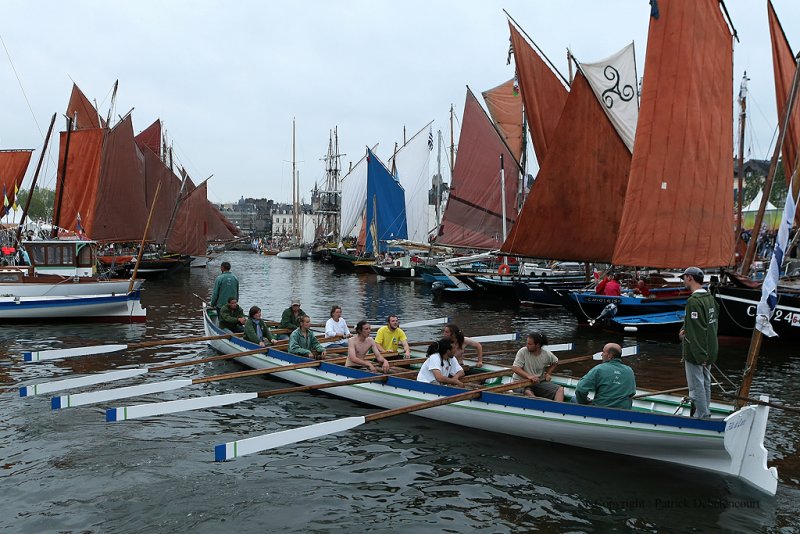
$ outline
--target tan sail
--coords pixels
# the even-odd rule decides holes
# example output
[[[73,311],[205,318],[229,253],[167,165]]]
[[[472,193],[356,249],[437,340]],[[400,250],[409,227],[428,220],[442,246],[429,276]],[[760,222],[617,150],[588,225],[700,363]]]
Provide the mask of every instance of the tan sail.
[[[640,111],[622,219],[612,263],[619,265],[677,268],[693,265],[704,267],[728,265],[733,255],[734,240],[732,223],[733,199],[731,184],[733,173],[733,143],[732,37],[717,0],[660,0],[660,18],[651,17]]]
[[[784,115],[796,68],[794,55],[773,6],[771,1],[768,1],[768,14],[771,40],[777,111],[779,121]],[[791,117],[787,125],[784,140],[781,149],[785,175],[788,186],[797,163],[797,149],[800,144],[800,105],[794,104]],[[800,180],[794,182],[793,193],[796,199],[800,189]]]
[[[494,88],[482,93],[490,114],[496,125],[517,161],[522,161],[523,137],[523,100],[516,87],[514,78]]]
[[[518,80],[525,107],[525,112],[531,134],[533,147],[538,161],[543,162],[552,144],[552,137],[567,99],[568,90],[551,69],[534,50],[513,23],[509,21],[509,25]]]
[[[559,123],[551,138],[552,143],[522,210],[501,250],[510,254],[550,259],[611,262],[622,212],[622,199],[626,191],[631,154],[605,113],[583,74],[579,71],[574,80]]]
[[[15,204],[16,198],[16,193],[20,188],[31,158],[32,150],[0,150],[0,190],[5,192],[5,199],[0,197],[0,214],[5,214]],[[7,199],[8,205],[3,205]]]

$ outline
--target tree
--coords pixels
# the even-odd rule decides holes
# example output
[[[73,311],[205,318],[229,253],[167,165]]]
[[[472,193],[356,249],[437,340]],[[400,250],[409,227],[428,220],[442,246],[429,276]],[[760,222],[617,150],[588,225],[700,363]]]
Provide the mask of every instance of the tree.
[[[54,190],[36,187],[27,216],[27,220],[32,220],[41,219],[47,221],[51,221],[52,219],[55,194]],[[24,207],[29,195],[29,190],[25,189],[20,189],[17,202],[20,207]]]
[[[777,209],[782,209],[785,203],[788,188],[784,172],[782,160],[779,160],[777,167],[772,189],[769,196],[769,200]],[[743,190],[743,202],[746,207],[764,187],[766,180],[766,176],[752,176],[746,180]]]

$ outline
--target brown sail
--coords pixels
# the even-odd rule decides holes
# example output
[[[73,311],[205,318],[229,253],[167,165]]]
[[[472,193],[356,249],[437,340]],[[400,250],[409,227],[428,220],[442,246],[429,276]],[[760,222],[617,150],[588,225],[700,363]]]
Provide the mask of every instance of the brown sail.
[[[468,87],[456,161],[449,196],[436,242],[440,244],[477,249],[497,249],[503,242],[502,207],[500,177],[500,155],[504,156],[505,172],[505,199],[507,227],[511,228],[515,218],[514,208],[519,175],[516,161],[470,89]]]
[[[565,86],[520,33],[510,20],[509,25],[518,80],[525,107],[525,111],[536,157],[540,164],[544,161],[552,144],[552,137],[567,99],[568,91]]]
[[[496,125],[517,161],[521,161],[523,144],[523,102],[514,82],[514,78],[494,88],[482,93],[490,114]]]
[[[32,150],[0,150],[0,190],[5,192],[5,199],[0,197],[0,213],[5,214],[15,202],[16,198],[16,193],[21,185],[31,158]],[[6,199],[8,202],[8,206],[3,205]]]
[[[99,191],[100,167],[102,157],[104,130],[99,128],[74,131],[70,133],[69,150],[67,157],[65,174],[64,156],[67,136],[67,132],[61,132],[54,209],[54,223],[60,227],[76,231],[78,214],[80,214],[84,232],[90,237],[94,237],[86,228],[93,228]]]
[[[794,55],[773,6],[771,1],[768,1],[768,14],[771,40],[777,111],[779,121],[783,120],[796,69],[796,64]],[[797,148],[800,144],[800,104],[795,102],[790,119],[787,126],[781,151],[785,177],[788,185],[797,164]],[[800,180],[794,182],[793,191],[795,199],[800,189]]]
[[[728,265],[732,257],[734,244],[732,221],[733,199],[731,192],[733,140],[732,37],[721,12],[719,0],[660,0],[659,4],[660,18],[651,18],[650,24],[640,111],[622,219],[612,263],[619,265],[679,268],[693,265],[704,267]]]
[[[161,142],[161,123],[160,119],[157,119],[148,127],[135,136],[135,138],[140,147],[146,147],[153,151],[160,158],[162,157]]]
[[[611,262],[622,212],[622,200],[626,189],[631,156],[629,151],[605,113],[584,76],[579,72],[573,81],[561,118],[551,138],[552,142],[525,204],[501,250],[510,254],[551,259]]]
[[[207,183],[203,182],[200,186],[195,187],[188,178],[187,184],[182,201],[180,203],[177,216],[167,241],[167,251],[194,256],[205,256],[207,251],[207,234],[208,230],[207,217]]]
[[[85,95],[75,83],[73,87],[67,109],[67,116],[74,119],[73,128],[77,130],[101,128],[106,126],[105,121],[99,117],[98,112]]]
[[[207,214],[208,228],[208,232],[207,237],[209,241],[229,241],[235,238],[238,233],[238,229],[230,223],[226,217],[211,202],[207,202],[208,216]]]

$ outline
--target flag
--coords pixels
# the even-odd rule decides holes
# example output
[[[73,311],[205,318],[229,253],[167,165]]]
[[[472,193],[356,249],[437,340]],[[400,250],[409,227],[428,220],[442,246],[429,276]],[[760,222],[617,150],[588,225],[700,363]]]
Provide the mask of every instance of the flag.
[[[511,61],[511,58],[514,52],[513,47],[513,42],[510,36],[509,38],[509,46],[507,58],[507,65],[509,65]]]
[[[776,308],[778,299],[777,287],[781,268],[788,243],[789,231],[793,224],[796,207],[796,201],[792,194],[792,183],[787,192],[787,197],[782,218],[776,239],[770,264],[762,285],[762,295],[756,310],[756,328],[768,337],[778,336],[769,321]]]
[[[9,201],[7,195],[7,191],[4,183],[3,188],[3,198],[2,213],[0,213],[0,217],[5,216],[8,210],[9,205]]]
[[[655,19],[659,19],[660,13],[659,15],[659,10],[657,0],[650,0],[651,11],[650,15]]]
[[[76,232],[78,236],[82,238],[84,230],[82,226],[82,222],[81,218],[80,213],[77,214],[76,223]]]
[[[434,146],[433,139],[432,130],[429,130],[428,143],[429,150],[432,151]]]
[[[17,201],[19,190],[18,184],[15,184],[14,199],[12,208],[15,212],[18,211],[19,207],[18,206]]]

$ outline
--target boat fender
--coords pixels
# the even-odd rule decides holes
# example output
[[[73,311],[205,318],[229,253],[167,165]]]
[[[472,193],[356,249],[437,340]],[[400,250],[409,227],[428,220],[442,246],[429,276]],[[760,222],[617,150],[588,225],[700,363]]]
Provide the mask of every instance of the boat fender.
[[[624,327],[624,329],[625,332],[637,332],[638,330],[639,329],[635,326],[628,326]]]
[[[394,265],[397,267],[401,267],[402,263],[401,260],[395,260]]]
[[[507,264],[501,264],[498,269],[498,274],[502,275],[506,275],[510,274],[510,266]]]

